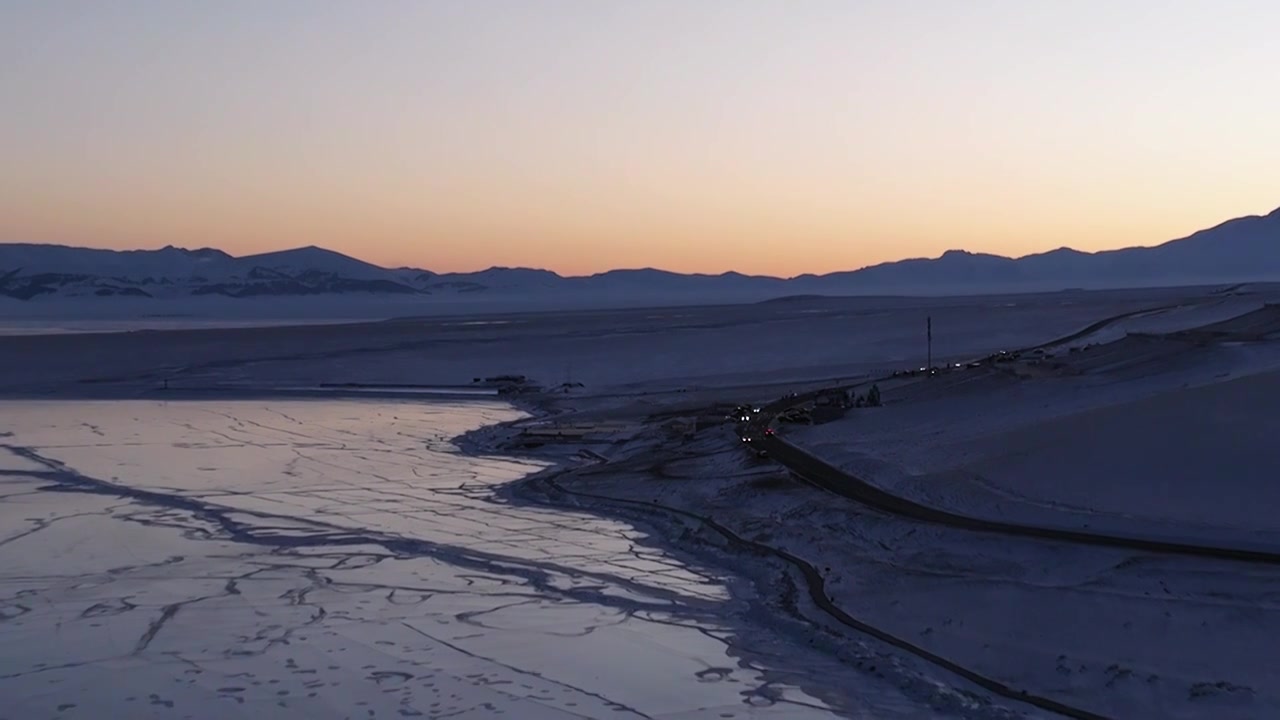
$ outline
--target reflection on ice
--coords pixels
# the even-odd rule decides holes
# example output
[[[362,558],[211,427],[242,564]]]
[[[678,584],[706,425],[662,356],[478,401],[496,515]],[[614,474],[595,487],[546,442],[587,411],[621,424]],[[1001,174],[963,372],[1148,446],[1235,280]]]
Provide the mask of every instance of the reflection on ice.
[[[549,718],[644,717],[683,718],[828,717],[849,709],[850,697],[883,717],[918,717],[894,690],[830,682],[842,667],[743,620],[744,602],[727,587],[729,579],[645,544],[632,526],[582,514],[494,502],[491,488],[540,468],[524,460],[464,457],[447,440],[476,426],[516,417],[501,403],[403,403],[346,401],[202,402],[5,403],[0,441],[0,694],[13,717],[488,717]]]

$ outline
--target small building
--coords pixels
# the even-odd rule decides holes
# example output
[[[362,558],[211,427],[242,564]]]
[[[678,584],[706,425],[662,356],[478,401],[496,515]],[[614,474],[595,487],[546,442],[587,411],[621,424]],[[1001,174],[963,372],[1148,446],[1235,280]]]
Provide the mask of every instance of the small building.
[[[836,388],[820,391],[816,396],[814,402],[815,407],[834,407],[845,408],[852,407],[853,401],[850,391]]]

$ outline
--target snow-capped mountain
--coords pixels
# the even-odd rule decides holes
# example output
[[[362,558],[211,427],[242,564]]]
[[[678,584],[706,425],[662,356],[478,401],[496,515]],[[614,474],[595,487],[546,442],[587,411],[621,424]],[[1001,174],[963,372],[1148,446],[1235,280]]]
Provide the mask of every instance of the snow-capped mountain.
[[[854,271],[794,278],[817,292],[835,292],[855,285],[861,293],[951,294],[1011,291],[1049,291],[1067,288],[1110,288],[1191,285],[1280,280],[1280,208],[1267,215],[1241,217],[1154,247],[1136,247],[1090,253],[1064,248],[1017,258],[952,250],[935,259],[910,259],[873,266]]]
[[[43,297],[117,296],[156,297],[217,295],[237,297],[268,295],[307,295],[350,292],[414,294],[420,290],[401,281],[397,273],[316,246],[235,258],[217,249],[187,250],[170,246],[157,250],[115,251],[32,244],[4,244],[0,246],[0,295],[27,301]]]
[[[1280,208],[1268,215],[1239,218],[1159,246],[1086,253],[1067,248],[1016,258],[954,250],[932,259],[908,259],[845,272],[784,278],[726,273],[718,275],[682,274],[653,269],[615,270],[588,276],[566,277],[541,269],[496,267],[473,273],[439,273],[413,268],[386,269],[326,249],[311,247],[239,257],[211,248],[115,251],[35,244],[0,244],[0,297],[30,302],[53,298],[104,298],[115,296],[158,298],[217,296],[236,298],[356,294],[415,297],[425,302],[443,298],[530,300],[576,304],[604,301],[614,303],[731,302],[801,294],[952,294],[1241,282],[1280,279]]]

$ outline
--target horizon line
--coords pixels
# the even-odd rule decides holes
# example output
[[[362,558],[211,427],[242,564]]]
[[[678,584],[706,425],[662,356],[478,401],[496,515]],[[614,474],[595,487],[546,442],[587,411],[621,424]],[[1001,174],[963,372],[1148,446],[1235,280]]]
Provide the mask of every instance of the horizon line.
[[[1148,245],[1129,245],[1092,251],[1080,250],[1066,245],[1016,256],[957,248],[945,250],[935,257],[923,256],[903,257],[853,268],[831,270],[826,272],[805,272],[790,276],[747,273],[733,269],[716,272],[685,272],[650,266],[617,267],[586,274],[563,274],[548,267],[514,266],[496,264],[473,270],[438,271],[411,265],[383,265],[349,254],[314,244],[299,245],[241,255],[235,255],[220,248],[209,246],[191,248],[168,243],[159,247],[113,248],[42,242],[0,241],[0,246],[19,245],[38,247],[54,247],[115,253],[156,252],[172,249],[189,253],[216,251],[234,259],[241,259],[309,250],[317,250],[337,255],[389,271],[418,271],[441,275],[470,275],[496,270],[519,270],[550,273],[564,279],[597,277],[605,274],[623,272],[655,272],[685,276],[722,277],[726,275],[737,275],[748,278],[786,280],[855,272],[903,262],[937,260],[947,255],[960,254],[998,258],[1015,261],[1065,251],[1091,256],[1128,250],[1149,249],[1188,239],[1239,221],[1262,219],[1280,215],[1280,206],[1268,213],[1238,216],[1175,238]]]

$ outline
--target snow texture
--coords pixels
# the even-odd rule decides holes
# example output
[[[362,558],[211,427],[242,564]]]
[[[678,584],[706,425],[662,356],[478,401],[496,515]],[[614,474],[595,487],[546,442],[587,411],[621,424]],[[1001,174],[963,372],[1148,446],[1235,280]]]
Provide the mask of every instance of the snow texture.
[[[785,430],[793,440],[892,490],[941,507],[1010,519],[1155,529],[1198,538],[1280,538],[1268,513],[1277,458],[1267,451],[1280,379],[1274,288],[1253,285],[1224,292],[1157,290],[932,299],[806,298],[752,305],[420,318],[348,325],[6,337],[0,345],[0,511],[0,631],[5,638],[0,691],[28,717],[102,714],[164,717],[171,703],[196,717],[225,717],[233,711],[312,717],[382,714],[547,717],[1042,717],[1034,706],[988,693],[925,659],[854,632],[808,601],[792,567],[717,541],[691,514],[797,558],[820,572],[832,603],[858,619],[999,682],[1112,718],[1248,718],[1280,716],[1280,680],[1270,660],[1279,632],[1276,568],[975,534],[883,516],[795,481],[774,465],[748,455],[723,419],[724,408],[923,365],[925,318],[933,318],[935,360],[951,365],[1005,350],[1046,344],[1045,355],[883,383],[885,407],[860,409],[831,424]],[[477,429],[518,415],[493,401],[339,399],[328,383],[474,387],[473,378],[526,374],[545,391],[512,397],[540,411],[513,430]],[[573,466],[558,482],[597,499],[560,497],[520,478],[553,462]],[[530,453],[519,432],[542,431],[541,456],[496,457],[498,443]],[[481,455],[461,455],[450,438],[469,430],[467,447]],[[545,440],[568,429],[572,444]]]

